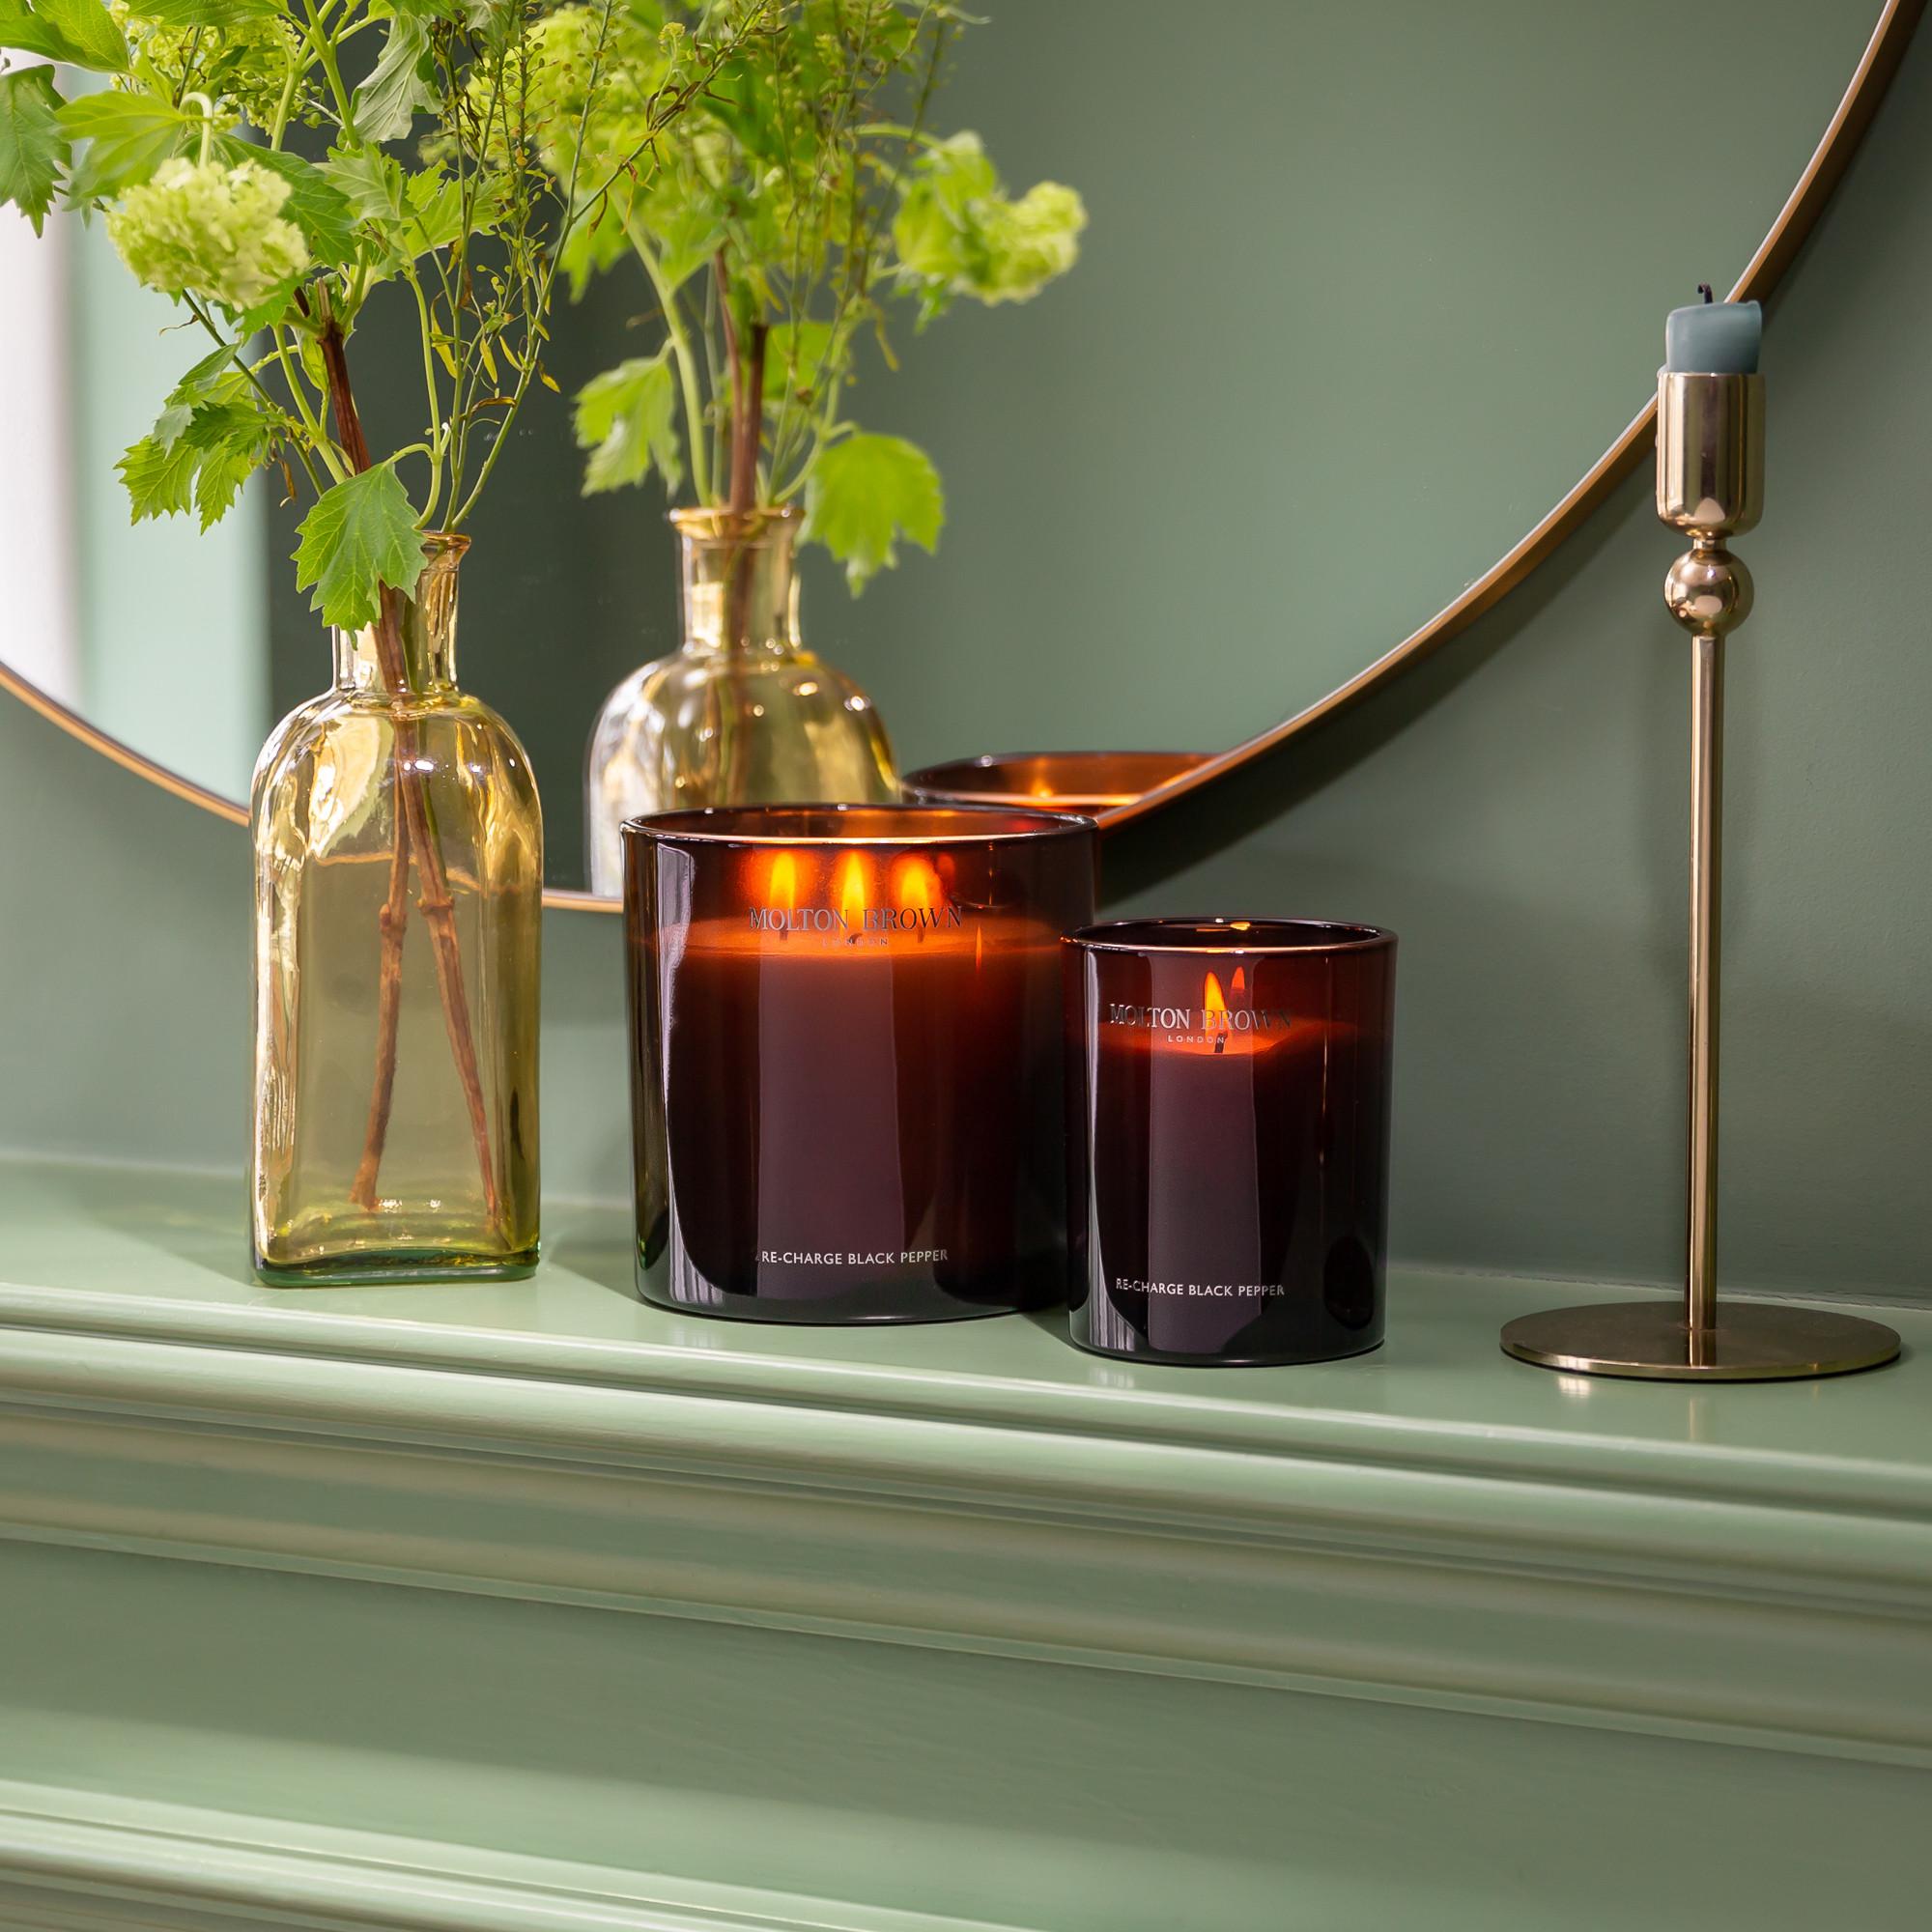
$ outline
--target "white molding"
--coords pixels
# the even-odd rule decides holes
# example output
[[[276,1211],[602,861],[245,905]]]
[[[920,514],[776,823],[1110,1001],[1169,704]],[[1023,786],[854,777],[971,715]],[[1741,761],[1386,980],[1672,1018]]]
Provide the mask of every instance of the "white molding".
[[[722,1885],[338,1830],[287,1819],[259,1819],[92,1793],[0,1782],[0,1923],[10,1932],[1019,1932],[1015,1928]]]
[[[1932,1765],[1932,1712],[1898,1689],[1932,1677],[1932,1521],[1873,1477],[1855,1513],[1797,1492],[1804,1469],[1726,1493],[1652,1492],[1643,1472],[1544,1471],[1521,1441],[1513,1472],[1455,1467],[1455,1444],[1418,1431],[1324,1452],[1129,1435],[1094,1417],[1086,1435],[1000,1421],[827,1408],[765,1393],[740,1399],[0,1328],[0,1536],[38,1542],[1235,1683],[1910,1765]]]

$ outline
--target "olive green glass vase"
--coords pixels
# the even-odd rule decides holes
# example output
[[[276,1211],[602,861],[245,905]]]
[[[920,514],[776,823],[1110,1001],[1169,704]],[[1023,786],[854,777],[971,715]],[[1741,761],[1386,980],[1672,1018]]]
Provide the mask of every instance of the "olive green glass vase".
[[[285,718],[265,746],[253,781],[255,1038],[251,1216],[254,1267],[266,1283],[289,1286],[527,1275],[539,1247],[538,1040],[543,842],[539,803],[525,752],[506,724],[455,683],[457,578],[466,539],[435,537],[412,595],[385,592],[381,621],[355,633],[336,631],[334,685]]]

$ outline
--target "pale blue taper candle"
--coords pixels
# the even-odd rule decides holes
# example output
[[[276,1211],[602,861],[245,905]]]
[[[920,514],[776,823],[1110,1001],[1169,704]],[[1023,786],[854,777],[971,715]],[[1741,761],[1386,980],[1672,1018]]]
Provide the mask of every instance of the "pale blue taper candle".
[[[1709,300],[1672,310],[1666,320],[1666,373],[1750,374],[1758,370],[1762,332],[1762,311],[1759,302],[1718,302]]]

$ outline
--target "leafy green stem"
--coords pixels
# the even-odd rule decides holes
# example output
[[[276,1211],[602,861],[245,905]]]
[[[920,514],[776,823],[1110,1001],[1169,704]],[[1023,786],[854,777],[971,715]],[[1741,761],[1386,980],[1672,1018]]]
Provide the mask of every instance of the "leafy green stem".
[[[709,460],[703,410],[699,395],[694,349],[673,290],[668,285],[653,246],[633,213],[627,210],[623,217],[624,230],[657,297],[666,321],[667,330],[681,388],[691,456],[694,488],[700,502],[710,502]]]
[[[336,107],[342,133],[350,140],[357,139],[349,95],[343,81],[333,46],[323,25],[327,4],[319,7],[314,0],[302,0],[307,23],[306,38],[314,56],[323,69]]]
[[[311,444],[336,483],[344,481],[351,472],[345,458],[340,454],[311,407],[282,327],[273,326],[269,331],[287,389],[300,416]]]
[[[436,439],[442,421],[440,390],[435,374],[433,345],[435,331],[430,308],[417,274],[412,269],[405,271],[405,278],[413,296],[418,314],[422,365],[428,409],[428,435]],[[441,493],[443,466],[439,454],[424,445],[431,467],[431,484],[422,516],[423,526],[430,527]]]

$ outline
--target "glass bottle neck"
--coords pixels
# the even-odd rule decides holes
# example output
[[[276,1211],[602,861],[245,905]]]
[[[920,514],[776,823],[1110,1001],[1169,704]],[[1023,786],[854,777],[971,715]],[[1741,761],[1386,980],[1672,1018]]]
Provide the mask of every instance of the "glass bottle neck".
[[[333,633],[336,689],[392,696],[418,696],[454,688],[458,569],[469,539],[440,534],[424,541],[425,564],[411,595],[384,591],[385,621],[354,631],[337,628]]]
[[[717,510],[680,510],[670,516],[679,537],[683,648],[696,652],[722,652],[736,649],[783,655],[799,650],[798,606],[799,588],[793,563],[798,513],[787,507],[751,512],[743,516]]]

